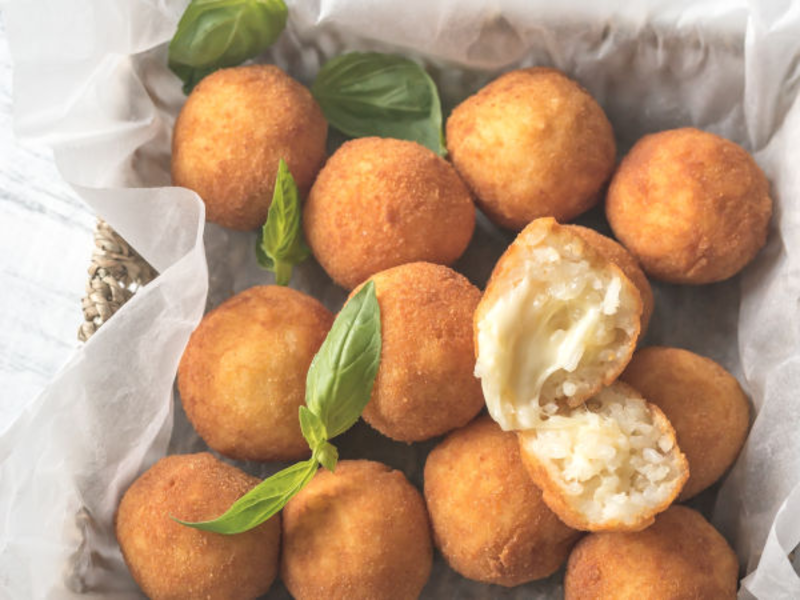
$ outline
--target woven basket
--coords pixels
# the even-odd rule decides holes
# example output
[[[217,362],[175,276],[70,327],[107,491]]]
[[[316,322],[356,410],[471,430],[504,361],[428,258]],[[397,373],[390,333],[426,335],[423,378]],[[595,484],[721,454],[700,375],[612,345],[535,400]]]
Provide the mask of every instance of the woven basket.
[[[82,300],[84,320],[78,331],[79,340],[85,342],[127,302],[137,290],[152,280],[158,273],[140,256],[102,219],[98,219],[94,235],[95,246],[88,271],[89,277],[86,286],[86,294]]]

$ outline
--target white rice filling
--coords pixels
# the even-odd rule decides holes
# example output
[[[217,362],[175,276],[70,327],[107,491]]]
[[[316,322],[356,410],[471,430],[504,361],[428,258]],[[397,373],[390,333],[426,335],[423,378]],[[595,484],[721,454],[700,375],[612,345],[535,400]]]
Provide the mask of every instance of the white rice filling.
[[[536,430],[522,433],[524,450],[536,457],[568,497],[569,503],[592,523],[618,521],[627,524],[636,524],[644,514],[672,499],[682,480],[682,464],[669,432],[659,429],[645,401],[637,397],[627,397],[623,389],[614,384],[579,407],[562,410],[540,422]]]

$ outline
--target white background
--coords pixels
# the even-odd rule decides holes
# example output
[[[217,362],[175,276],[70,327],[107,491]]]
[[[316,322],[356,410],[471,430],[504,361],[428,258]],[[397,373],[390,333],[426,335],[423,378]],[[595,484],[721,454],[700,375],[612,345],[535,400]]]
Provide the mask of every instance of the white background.
[[[82,321],[80,305],[93,245],[94,216],[88,206],[81,201],[58,174],[49,148],[21,142],[14,136],[12,128],[12,70],[3,17],[0,12],[0,433],[4,430],[26,401],[37,395],[78,346],[77,329]]]

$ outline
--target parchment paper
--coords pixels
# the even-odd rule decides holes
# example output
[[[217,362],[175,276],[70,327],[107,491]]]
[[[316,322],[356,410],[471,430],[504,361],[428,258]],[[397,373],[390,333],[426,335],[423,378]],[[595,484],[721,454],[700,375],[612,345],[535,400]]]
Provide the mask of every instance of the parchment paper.
[[[499,2],[407,0],[399,4],[359,0],[290,1],[290,26],[264,61],[277,63],[307,84],[326,58],[352,48],[397,51],[423,60],[439,84],[446,110],[502,71],[518,66],[551,65],[564,70],[590,90],[608,112],[623,153],[641,134],[689,124],[727,136],[752,151],[772,182],[777,207],[768,246],[741,277],[702,288],[656,285],[656,310],[646,342],[680,346],[717,359],[742,380],[757,414],[746,448],[726,482],[692,503],[709,515],[737,550],[745,577],[740,597],[800,598],[800,582],[786,555],[800,540],[800,417],[795,393],[800,384],[800,127],[797,88],[800,59],[800,6],[796,3],[699,2],[503,1]],[[6,0],[5,15],[14,60],[17,133],[52,144],[60,171],[84,199],[162,273],[93,337],[0,439],[0,595],[4,598],[140,598],[113,538],[112,519],[119,498],[134,478],[165,453],[204,449],[172,394],[175,370],[188,336],[206,310],[238,291],[273,279],[254,264],[254,235],[204,225],[203,205],[193,192],[169,187],[169,131],[183,99],[178,80],[167,71],[165,43],[173,33],[186,0]],[[361,423],[339,441],[343,457],[373,458],[400,468],[419,486],[423,458],[436,441],[410,446],[389,442]],[[437,558],[426,598],[551,598],[561,596],[560,575],[512,590],[467,582]],[[472,245],[456,266],[480,286],[512,236],[480,220]],[[298,269],[292,283],[337,310],[345,296],[311,260]],[[580,220],[603,229],[602,208]],[[244,465],[261,476],[281,466]],[[270,597],[288,597],[278,583]]]

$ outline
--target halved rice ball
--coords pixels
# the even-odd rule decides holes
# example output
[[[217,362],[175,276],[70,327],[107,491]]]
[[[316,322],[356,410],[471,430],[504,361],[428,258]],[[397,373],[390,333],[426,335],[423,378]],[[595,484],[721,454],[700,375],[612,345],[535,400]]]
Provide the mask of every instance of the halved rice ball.
[[[677,445],[674,430],[666,417],[656,406],[647,402],[630,386],[616,381],[581,406],[562,409],[557,413],[544,418],[535,429],[518,433],[522,458],[535,483],[542,489],[545,502],[565,523],[576,529],[592,531],[634,531],[643,529],[653,522],[655,515],[667,509],[680,492],[689,475],[688,461]]]
[[[550,218],[534,220],[525,228],[499,260],[475,314],[474,329],[477,357],[475,373],[481,380],[489,412],[504,430],[531,429],[545,416],[554,414],[562,407],[579,405],[615,379],[630,360],[641,328],[642,303],[639,291],[618,266],[603,256],[574,231]]]

